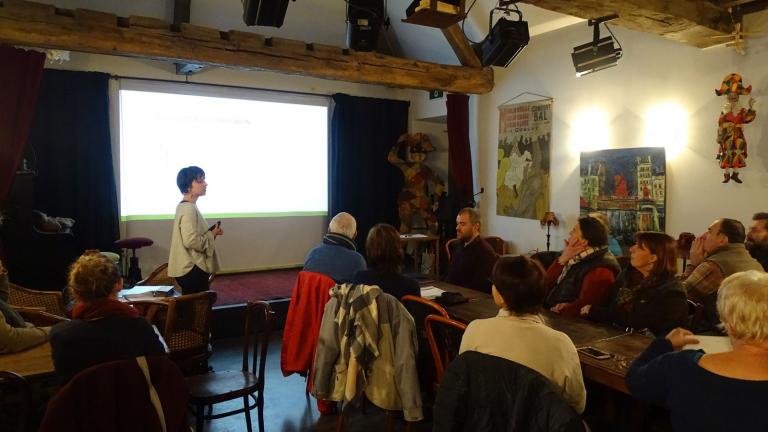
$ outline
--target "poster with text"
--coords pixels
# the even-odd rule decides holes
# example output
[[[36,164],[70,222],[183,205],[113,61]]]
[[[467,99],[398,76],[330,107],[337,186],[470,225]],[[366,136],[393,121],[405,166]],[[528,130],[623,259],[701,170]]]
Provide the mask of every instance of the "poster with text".
[[[499,135],[497,158],[498,165],[496,191],[497,198],[496,215],[540,220],[549,209],[550,153],[552,114],[552,100],[545,100],[500,106]]]

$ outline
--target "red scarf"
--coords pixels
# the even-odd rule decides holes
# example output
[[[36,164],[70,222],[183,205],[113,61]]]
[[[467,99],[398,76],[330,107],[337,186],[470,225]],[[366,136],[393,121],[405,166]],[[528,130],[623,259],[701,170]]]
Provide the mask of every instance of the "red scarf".
[[[111,298],[103,298],[84,302],[80,302],[76,304],[72,310],[72,319],[93,320],[109,317],[132,318],[139,317],[139,313],[134,307]]]

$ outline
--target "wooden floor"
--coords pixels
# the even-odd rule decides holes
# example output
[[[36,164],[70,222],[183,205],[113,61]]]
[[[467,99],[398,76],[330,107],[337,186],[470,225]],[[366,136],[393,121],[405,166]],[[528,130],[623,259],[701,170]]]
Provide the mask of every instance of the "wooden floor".
[[[282,333],[278,331],[273,334],[269,349],[265,387],[265,432],[289,432],[306,431],[329,432],[336,430],[337,415],[321,416],[317,410],[315,400],[310,396],[308,401],[305,397],[305,380],[295,374],[284,378],[280,370],[280,353]],[[229,338],[213,341],[214,353],[210,363],[216,371],[240,369],[242,360],[241,338]],[[347,414],[346,431],[351,432],[359,431],[370,432],[386,431],[386,418],[384,412],[369,404],[365,414],[353,409]],[[241,414],[235,416],[214,420],[208,423],[205,430],[211,432],[246,431],[245,416]],[[431,431],[431,423],[423,421],[410,429],[415,432]],[[242,403],[239,401],[221,405],[226,409],[233,409]],[[395,422],[395,431],[406,430],[401,420]],[[258,431],[255,409],[252,414],[254,431]]]

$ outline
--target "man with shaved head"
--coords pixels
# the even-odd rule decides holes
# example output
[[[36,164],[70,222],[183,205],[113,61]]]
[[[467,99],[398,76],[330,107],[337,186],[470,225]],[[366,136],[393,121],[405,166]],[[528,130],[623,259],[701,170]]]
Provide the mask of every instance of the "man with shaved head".
[[[328,233],[324,236],[321,244],[313,248],[308,254],[305,259],[303,270],[325,274],[339,283],[351,282],[355,273],[366,268],[366,263],[362,255],[356,251],[356,246],[354,240],[357,234],[356,221],[353,216],[345,212],[341,212],[334,216],[329,225]]]

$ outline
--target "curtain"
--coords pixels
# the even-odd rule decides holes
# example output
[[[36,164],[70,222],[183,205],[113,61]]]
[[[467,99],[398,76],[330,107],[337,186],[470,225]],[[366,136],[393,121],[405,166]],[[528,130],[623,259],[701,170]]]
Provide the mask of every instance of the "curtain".
[[[109,121],[109,75],[104,73],[52,70],[46,70],[43,76],[38,106],[29,140],[29,144],[37,156],[37,167],[38,175],[35,182],[35,207],[51,216],[68,217],[75,219],[74,232],[79,251],[86,249],[114,250],[113,242],[119,238],[119,219],[117,197],[112,157]]]
[[[388,223],[399,228],[397,197],[404,183],[401,171],[387,160],[388,153],[400,135],[407,132],[409,102],[401,101],[350,96],[345,94],[335,94],[330,133],[329,160],[329,217],[346,210],[357,219],[358,235],[356,240],[359,251],[363,251],[368,230],[377,223]]]
[[[45,59],[45,55],[38,52],[27,51],[6,46],[0,46],[0,104],[0,202],[5,201],[9,192],[26,143],[32,121]]]
[[[448,94],[446,103],[447,107],[447,119],[449,146],[449,181],[450,201],[454,217],[460,209],[472,202],[473,190],[472,165],[469,136],[469,111],[468,106],[469,96],[462,94]]]

